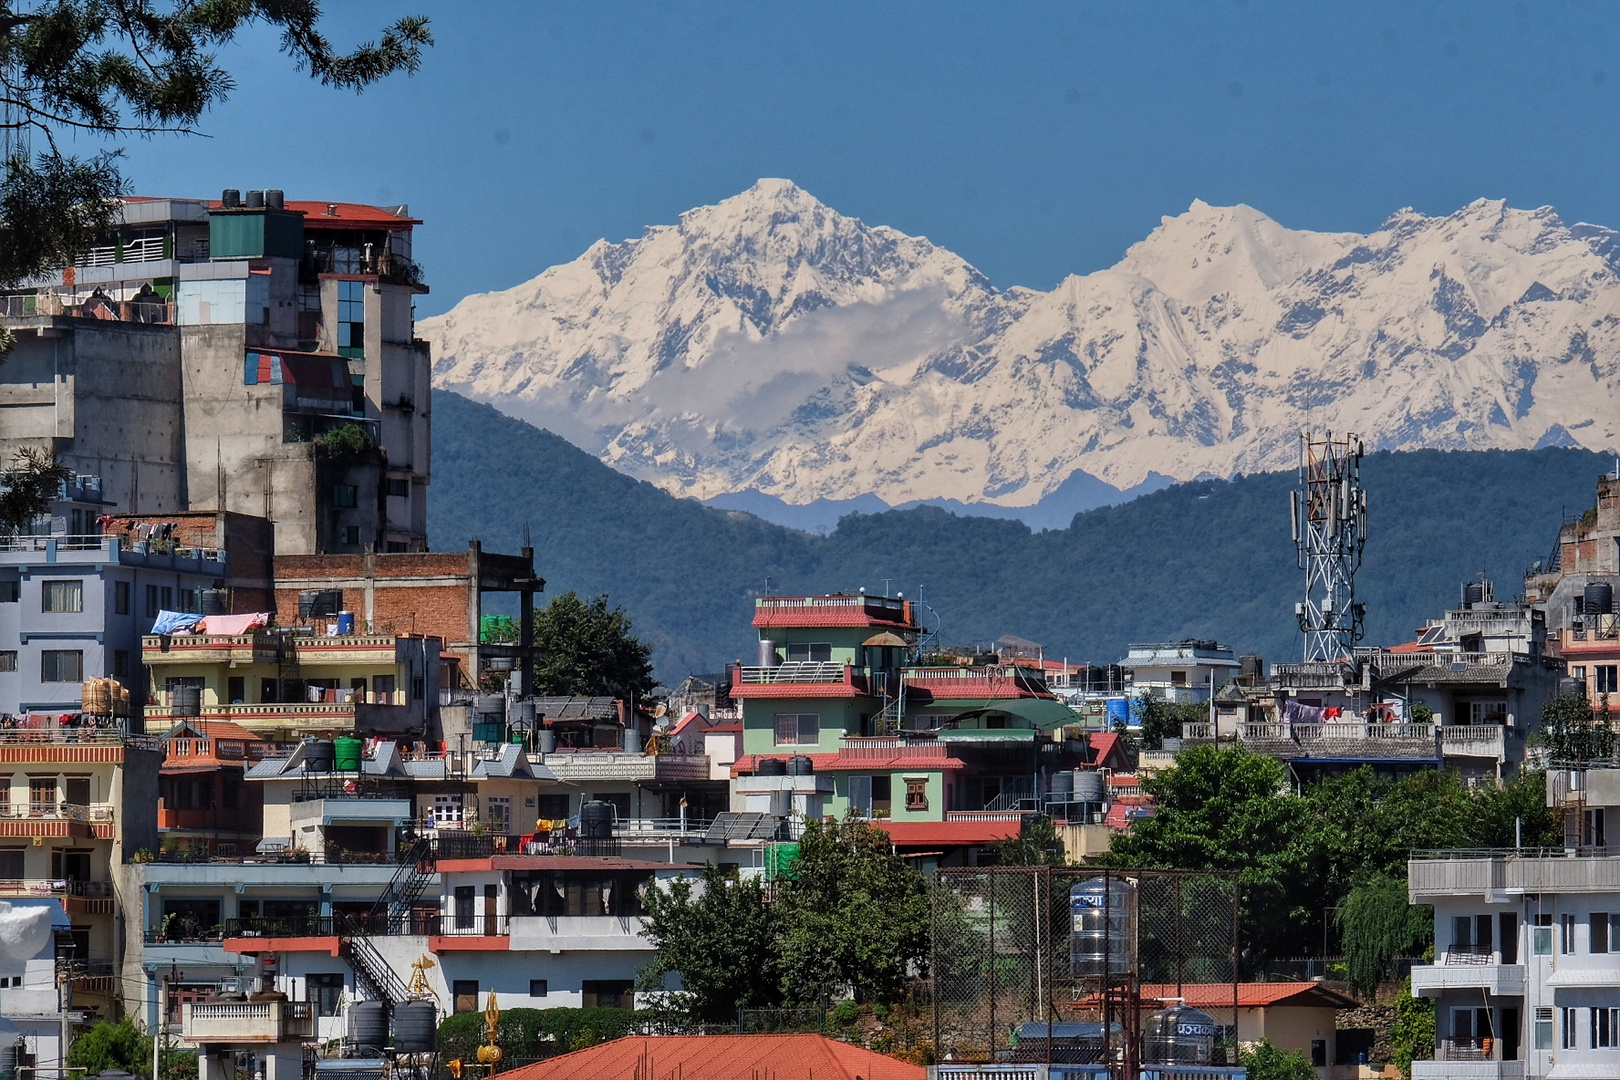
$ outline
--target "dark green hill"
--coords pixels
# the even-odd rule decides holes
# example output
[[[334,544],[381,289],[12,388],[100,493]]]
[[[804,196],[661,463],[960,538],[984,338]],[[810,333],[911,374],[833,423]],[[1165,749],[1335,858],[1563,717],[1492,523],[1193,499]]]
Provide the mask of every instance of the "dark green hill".
[[[1048,656],[1111,663],[1130,641],[1210,636],[1271,659],[1293,659],[1301,647],[1291,611],[1303,579],[1294,564],[1286,501],[1293,474],[1262,474],[1233,480],[1188,483],[1077,516],[1069,529],[1033,533],[1019,522],[956,516],[934,507],[846,517],[831,536],[816,537],[677,498],[615,472],[561,438],[453,394],[434,392],[434,475],[428,527],[436,548],[451,549],[476,536],[495,550],[516,550],[527,525],[550,592],[608,593],[632,613],[637,633],[655,642],[659,676],[667,681],[752,656],[751,602],[766,586],[779,593],[894,588],[925,599],[939,612],[943,643],[988,642],[1007,632],[1045,643]],[[1579,450],[1379,453],[1364,460],[1372,528],[1357,593],[1368,603],[1369,643],[1409,641],[1414,627],[1456,601],[1460,582],[1485,570],[1503,599],[1516,595],[1524,567],[1550,553],[1562,511],[1586,508],[1606,459]]]

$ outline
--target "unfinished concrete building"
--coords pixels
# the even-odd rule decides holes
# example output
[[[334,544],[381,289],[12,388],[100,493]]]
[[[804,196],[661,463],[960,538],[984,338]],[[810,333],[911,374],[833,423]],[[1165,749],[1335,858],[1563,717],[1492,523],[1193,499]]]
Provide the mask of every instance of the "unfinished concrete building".
[[[272,521],[277,555],[424,551],[429,451],[429,348],[414,336],[413,299],[427,290],[411,257],[412,220],[405,207],[381,208],[350,203],[288,202],[273,191],[225,192],[220,201],[129,198],[117,234],[72,266],[0,296],[0,318],[18,341],[0,372],[0,455],[7,461],[23,446],[47,446],[77,472],[101,477],[106,500],[128,515],[224,510]]]

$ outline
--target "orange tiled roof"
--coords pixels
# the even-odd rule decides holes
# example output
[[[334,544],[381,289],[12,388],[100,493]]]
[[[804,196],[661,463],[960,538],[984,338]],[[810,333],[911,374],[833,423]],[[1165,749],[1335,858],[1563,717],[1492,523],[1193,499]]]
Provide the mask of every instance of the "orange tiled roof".
[[[922,771],[963,769],[966,764],[960,759],[943,754],[924,756],[913,755],[873,756],[847,756],[836,753],[794,754],[789,747],[780,752],[766,755],[754,754],[741,756],[731,767],[731,774],[735,776],[756,774],[760,761],[768,757],[783,759],[790,756],[802,756],[809,757],[816,772],[836,772],[840,771],[873,772],[905,770],[909,769]]]
[[[506,1080],[621,1080],[632,1076],[681,1077],[685,1080],[734,1080],[739,1077],[769,1077],[773,1080],[924,1080],[926,1069],[817,1034],[748,1035],[630,1036],[503,1073]]]
[[[1244,982],[1236,985],[1236,1003],[1239,1008],[1255,1008],[1289,1006],[1349,1008],[1360,1004],[1353,997],[1318,983],[1279,980],[1263,982]],[[1187,983],[1178,987],[1174,984],[1142,984],[1139,995],[1144,1002],[1167,1001],[1179,998],[1190,1007],[1201,1009],[1232,1008],[1234,1000],[1234,985],[1230,983]]]
[[[983,844],[1017,837],[1022,829],[1020,821],[957,821],[935,822],[902,822],[875,820],[872,824],[888,832],[895,845],[901,847]]]

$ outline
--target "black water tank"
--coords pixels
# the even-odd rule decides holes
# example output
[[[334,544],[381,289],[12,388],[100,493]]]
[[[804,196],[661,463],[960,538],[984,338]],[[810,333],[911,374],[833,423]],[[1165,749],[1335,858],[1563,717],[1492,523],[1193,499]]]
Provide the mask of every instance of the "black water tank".
[[[614,809],[610,803],[599,800],[589,800],[582,805],[580,816],[580,835],[582,839],[610,839],[612,835],[614,816]]]
[[[388,1029],[387,1006],[382,1002],[371,1000],[352,1002],[349,1008],[350,1041],[352,1045],[380,1050],[386,1047],[388,1039]]]
[[[786,768],[786,776],[806,776],[813,775],[814,771],[813,759],[804,755],[795,755],[787,759]]]
[[[320,739],[305,739],[303,765],[305,772],[328,773],[335,769],[335,748],[332,741]]]
[[[241,195],[239,189],[223,189],[221,201],[222,208],[238,208],[241,203]]]
[[[284,192],[279,189],[265,189],[264,194],[266,206],[271,209],[280,210],[284,209]]]
[[[432,1052],[435,1047],[437,1024],[436,1010],[433,1001],[412,1000],[395,1005],[393,1012],[393,1048],[396,1053],[421,1053]]]
[[[342,590],[304,590],[299,592],[299,619],[307,619],[323,616],[335,616],[342,608]]]
[[[1463,608],[1470,608],[1484,600],[1484,589],[1482,584],[1477,582],[1468,582],[1463,585],[1462,592]]]
[[[264,194],[263,190],[249,190],[246,195],[246,207],[249,209],[262,209],[264,206]]]
[[[759,761],[756,772],[760,776],[787,776],[787,763],[781,758],[765,758]]]
[[[200,596],[199,601],[200,613],[206,616],[213,615],[227,615],[231,613],[232,599],[232,591],[228,588],[208,588],[200,590]]]
[[[1613,586],[1606,582],[1593,581],[1586,585],[1583,592],[1584,612],[1589,615],[1614,613],[1614,603]]]

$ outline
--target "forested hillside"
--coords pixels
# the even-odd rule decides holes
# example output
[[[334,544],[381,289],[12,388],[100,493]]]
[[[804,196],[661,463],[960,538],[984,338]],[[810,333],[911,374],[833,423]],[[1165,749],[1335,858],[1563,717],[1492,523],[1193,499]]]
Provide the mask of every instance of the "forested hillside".
[[[751,601],[766,588],[783,593],[892,588],[926,600],[938,613],[942,643],[987,642],[1008,632],[1046,644],[1048,656],[1111,663],[1130,641],[1209,636],[1273,659],[1292,659],[1300,649],[1292,611],[1303,577],[1295,568],[1286,504],[1292,473],[1183,484],[1076,517],[1069,529],[1033,533],[1022,523],[954,515],[932,508],[845,517],[833,535],[816,537],[682,499],[620,474],[556,436],[445,391],[433,396],[434,444],[428,533],[435,549],[453,549],[476,537],[495,550],[516,550],[527,527],[548,592],[608,593],[633,614],[636,632],[654,642],[659,676],[666,681],[752,655]],[[1515,596],[1524,567],[1550,553],[1562,511],[1588,507],[1605,458],[1578,450],[1379,453],[1363,462],[1372,525],[1358,592],[1368,605],[1369,644],[1410,640],[1413,628],[1455,602],[1461,580],[1485,571],[1496,581],[1498,598]]]

